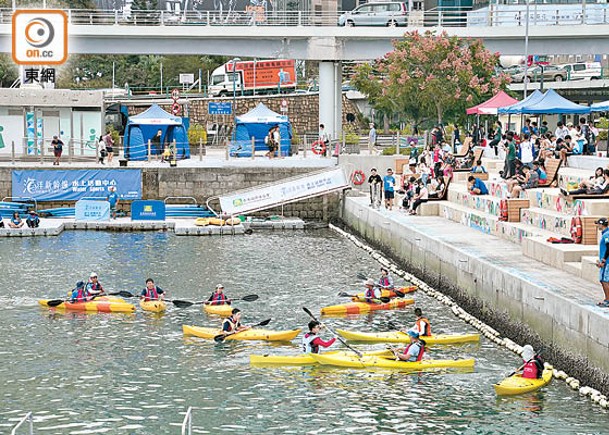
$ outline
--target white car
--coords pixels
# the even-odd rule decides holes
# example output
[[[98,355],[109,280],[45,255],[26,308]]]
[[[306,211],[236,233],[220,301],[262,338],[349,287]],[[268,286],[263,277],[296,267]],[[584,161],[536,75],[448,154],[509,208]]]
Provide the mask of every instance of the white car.
[[[576,63],[572,63],[560,65],[567,72],[567,76],[568,80],[589,79],[587,80],[596,79],[601,79],[603,74],[602,73],[602,67],[600,62],[580,62]]]

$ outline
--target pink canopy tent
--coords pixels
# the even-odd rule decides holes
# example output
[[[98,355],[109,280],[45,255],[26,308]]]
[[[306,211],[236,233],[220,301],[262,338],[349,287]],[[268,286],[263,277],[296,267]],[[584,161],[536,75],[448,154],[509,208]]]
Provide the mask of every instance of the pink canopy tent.
[[[482,103],[468,109],[465,111],[469,115],[475,114],[478,115],[497,115],[497,109],[500,108],[510,106],[519,102],[517,100],[511,97],[503,91],[501,91],[488,100]]]

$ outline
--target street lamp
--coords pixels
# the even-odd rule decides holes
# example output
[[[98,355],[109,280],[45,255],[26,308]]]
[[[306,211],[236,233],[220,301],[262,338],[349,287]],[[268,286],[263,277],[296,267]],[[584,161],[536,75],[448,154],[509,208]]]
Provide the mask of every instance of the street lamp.
[[[234,145],[236,138],[236,62],[241,60],[239,58],[235,58],[231,60],[232,66],[232,72],[233,94],[233,101],[232,105],[233,121],[233,129],[232,140]]]
[[[526,98],[527,96],[528,74],[527,76],[528,70],[529,54],[528,50],[529,34],[529,0],[525,0],[526,4],[525,30],[525,58],[524,79],[523,94],[523,98]]]

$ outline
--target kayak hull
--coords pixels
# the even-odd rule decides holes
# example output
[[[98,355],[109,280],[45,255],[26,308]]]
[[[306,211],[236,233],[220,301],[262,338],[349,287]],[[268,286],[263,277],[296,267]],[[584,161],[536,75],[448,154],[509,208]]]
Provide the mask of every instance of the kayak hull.
[[[418,290],[418,286],[404,286],[406,287],[397,288],[397,290],[405,294],[414,292]],[[382,290],[381,291],[381,297],[395,298],[399,296],[392,290],[388,290],[384,289]],[[364,298],[365,294],[364,292],[360,292],[356,294],[357,298]]]
[[[166,309],[166,304],[163,300],[149,301],[145,301],[141,300],[140,303],[140,307],[145,311],[160,313],[158,312],[164,312]]]
[[[106,297],[102,296],[95,299],[95,300],[84,302],[65,302],[55,307],[49,307],[59,310],[90,312],[103,312],[110,313],[114,312],[131,313],[135,311],[135,305],[126,302],[122,299],[113,297]],[[38,301],[41,306],[48,307],[49,300],[47,299],[43,299]]]
[[[289,341],[295,338],[301,331],[301,329],[288,330],[284,331],[276,331],[260,329],[252,329],[234,334],[226,337],[225,341],[232,340],[250,340],[273,341]],[[189,335],[207,339],[212,339],[217,335],[221,334],[223,332],[216,328],[200,327],[188,325],[183,325],[183,331],[184,335]]]
[[[322,308],[321,313],[323,315],[359,314],[380,310],[389,310],[402,308],[415,303],[414,299],[396,298],[387,303],[382,303],[378,304],[365,302],[354,302],[343,304],[330,306]]]
[[[237,218],[230,218],[225,220],[220,218],[198,218],[194,221],[196,226],[206,226],[210,225],[217,226],[223,226],[227,225],[232,226],[241,224],[241,220]]]
[[[533,379],[523,378],[521,374],[515,374],[514,376],[508,377],[493,386],[497,395],[515,395],[527,393],[535,391],[549,384],[552,378],[552,370],[544,370],[540,379]]]
[[[355,354],[343,355],[311,354],[312,358],[322,365],[329,365],[352,368],[375,368],[394,369],[406,371],[421,371],[440,368],[452,368],[473,369],[475,363],[474,359],[448,360],[425,360],[414,362],[397,361],[393,358],[385,358],[378,356],[367,356],[365,355],[360,358]]]
[[[232,306],[227,304],[219,305],[213,305],[205,304],[204,303],[203,308],[206,313],[211,314],[218,315],[223,317],[227,317],[231,315],[233,307]]]
[[[368,342],[404,343],[409,343],[410,341],[408,334],[397,331],[386,332],[370,333],[337,329],[336,332],[346,339],[355,341]],[[425,341],[427,345],[442,344],[456,344],[472,342],[478,342],[480,338],[480,334],[438,334],[436,335],[420,337]]]
[[[250,355],[250,364],[255,365],[295,366],[317,365],[318,363],[311,355],[307,353],[296,355]],[[385,356],[389,357],[393,354],[388,350],[365,352],[364,355],[373,356]],[[330,351],[323,354],[325,355],[340,355],[347,354],[351,351]]]

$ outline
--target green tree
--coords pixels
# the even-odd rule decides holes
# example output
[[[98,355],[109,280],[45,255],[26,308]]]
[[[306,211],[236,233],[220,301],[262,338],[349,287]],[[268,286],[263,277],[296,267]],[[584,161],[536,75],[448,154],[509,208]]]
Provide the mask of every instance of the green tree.
[[[0,54],[0,87],[9,87],[19,76],[19,72],[17,66],[13,63],[12,58],[8,55],[4,54]]]
[[[481,41],[448,36],[445,32],[438,34],[429,31],[422,35],[415,31],[406,33],[404,38],[393,43],[394,50],[372,64],[363,64],[357,67],[351,82],[357,89],[368,95],[370,102],[377,110],[387,114],[400,114],[414,120],[417,124],[423,121],[434,119],[441,124],[445,115],[459,116],[466,108],[476,104],[507,86],[509,79],[503,75],[495,76],[494,71],[499,62],[499,53],[494,54],[485,49]]]

